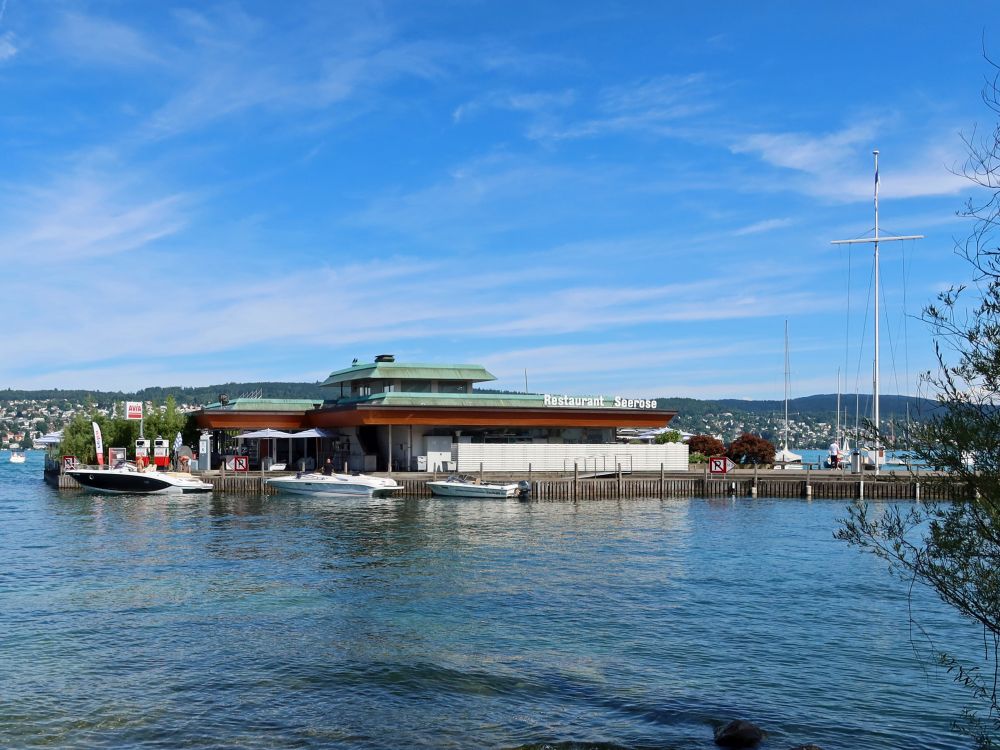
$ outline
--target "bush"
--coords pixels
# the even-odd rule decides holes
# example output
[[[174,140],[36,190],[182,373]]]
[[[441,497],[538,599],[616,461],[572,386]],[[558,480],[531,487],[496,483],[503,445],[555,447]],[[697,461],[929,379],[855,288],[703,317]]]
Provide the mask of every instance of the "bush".
[[[731,443],[727,451],[727,456],[736,463],[742,465],[752,464],[756,465],[773,463],[775,455],[775,449],[773,444],[761,437],[745,433]]]
[[[690,452],[689,455],[689,464],[702,464],[708,462],[708,457],[700,452]]]

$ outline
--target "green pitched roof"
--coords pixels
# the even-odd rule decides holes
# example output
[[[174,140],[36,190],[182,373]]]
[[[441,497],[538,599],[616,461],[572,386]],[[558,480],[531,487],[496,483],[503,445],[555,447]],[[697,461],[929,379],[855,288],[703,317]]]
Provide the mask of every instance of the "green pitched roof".
[[[313,409],[322,404],[322,400],[303,399],[253,398],[240,397],[229,401],[225,406],[218,401],[205,407],[206,410],[250,411],[304,411]]]
[[[497,379],[481,365],[467,364],[429,364],[385,362],[359,364],[331,373],[321,386],[330,386],[352,381],[366,379],[443,380],[453,381],[484,382]]]

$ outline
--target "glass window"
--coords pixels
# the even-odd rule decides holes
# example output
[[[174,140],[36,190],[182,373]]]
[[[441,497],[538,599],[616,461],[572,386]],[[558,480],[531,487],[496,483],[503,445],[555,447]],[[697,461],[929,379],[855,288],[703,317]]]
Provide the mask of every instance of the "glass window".
[[[438,383],[438,391],[442,393],[468,393],[468,383],[464,382],[447,381],[443,381]]]
[[[427,393],[431,392],[431,381],[427,380],[404,380],[402,383],[402,388],[404,392],[421,393]]]

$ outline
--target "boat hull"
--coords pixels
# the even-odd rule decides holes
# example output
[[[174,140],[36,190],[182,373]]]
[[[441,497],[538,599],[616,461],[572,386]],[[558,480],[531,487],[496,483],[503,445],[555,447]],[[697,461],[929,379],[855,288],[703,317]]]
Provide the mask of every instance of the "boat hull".
[[[342,475],[308,475],[296,477],[280,477],[267,480],[272,487],[281,491],[296,494],[327,497],[346,496],[390,497],[403,488],[392,480]]]
[[[447,497],[482,498],[504,499],[514,497],[518,490],[518,484],[497,485],[483,484],[474,484],[442,481],[438,482],[431,481],[426,484],[434,496]]]
[[[88,469],[75,469],[65,472],[87,490],[95,492],[117,494],[184,494],[205,493],[213,491],[212,485],[186,476],[182,477],[165,476],[163,473]]]

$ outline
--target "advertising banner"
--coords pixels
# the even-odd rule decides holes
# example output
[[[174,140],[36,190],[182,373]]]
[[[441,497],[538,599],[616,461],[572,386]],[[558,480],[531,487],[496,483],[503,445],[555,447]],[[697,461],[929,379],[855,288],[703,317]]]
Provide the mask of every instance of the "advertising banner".
[[[126,404],[126,420],[143,420],[143,402],[127,401]]]
[[[96,422],[92,422],[98,465],[104,466],[103,447],[103,443],[101,431],[99,426]]]

